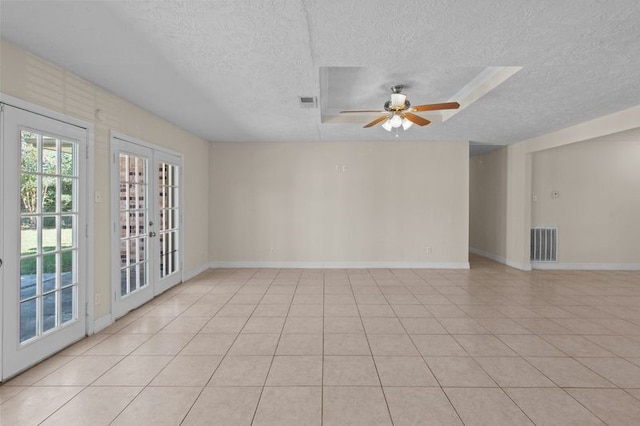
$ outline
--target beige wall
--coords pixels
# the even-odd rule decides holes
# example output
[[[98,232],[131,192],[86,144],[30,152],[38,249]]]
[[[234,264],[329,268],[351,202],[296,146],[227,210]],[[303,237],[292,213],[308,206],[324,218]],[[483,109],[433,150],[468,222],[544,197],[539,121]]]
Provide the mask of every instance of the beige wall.
[[[470,216],[469,243],[471,251],[487,256],[491,256],[503,262],[505,261],[507,252],[507,232],[506,228],[507,200],[507,177],[508,155],[507,148],[500,148],[483,155],[474,156],[470,160]]]
[[[208,264],[209,256],[208,244],[209,220],[208,203],[209,187],[208,142],[191,134],[63,69],[37,57],[2,39],[0,46],[0,92],[85,121],[95,125],[95,153],[91,166],[94,170],[95,190],[103,193],[103,203],[94,203],[94,275],[91,280],[96,294],[101,294],[102,303],[95,306],[95,319],[110,313],[110,246],[109,159],[110,129],[184,154],[185,216],[185,236],[184,271],[188,273]],[[103,122],[95,119],[96,108],[103,110],[106,116]]]
[[[532,197],[531,176],[531,161],[532,153],[543,150],[589,140],[633,129],[640,128],[640,105],[631,108],[607,115],[598,118],[508,146],[507,203],[507,264],[523,269],[530,269],[529,259],[530,254],[531,201]]]
[[[581,264],[640,264],[640,128],[618,134],[537,152],[532,155],[532,193],[538,200],[532,203],[532,226],[558,226],[559,238],[558,262],[562,263]],[[559,191],[560,196],[555,199],[551,197],[551,191]]]
[[[394,262],[466,265],[468,260],[468,142],[389,142],[305,143],[243,143],[237,144],[215,143],[211,145],[211,241],[212,259],[222,264],[226,262],[296,262],[330,266],[352,263]],[[345,172],[336,172],[336,165],[346,165]],[[431,255],[427,254],[426,247],[431,247]]]
[[[494,152],[471,159],[470,209],[471,213],[470,246],[483,254],[514,267],[525,270],[530,269],[530,230],[532,223],[532,157],[538,152],[574,144],[578,145],[597,138],[608,137],[615,139],[621,132],[636,131],[640,128],[640,105],[528,140],[508,145],[499,152]],[[493,172],[479,167],[479,161],[498,163],[499,170]],[[638,264],[637,259],[630,265],[621,257],[611,262],[619,264],[624,268]],[[506,186],[506,194],[502,193],[504,187],[488,184],[496,181],[498,174]],[[495,214],[486,214],[491,211],[488,200],[498,200]],[[590,260],[589,263],[609,263],[608,257],[597,260]],[[500,246],[496,242],[506,241],[506,250],[503,254]],[[506,175],[504,162],[497,161],[496,156],[506,157]],[[496,234],[484,233],[484,227],[490,230],[495,229]],[[478,194],[481,187],[485,194]],[[566,263],[577,263],[568,259]],[[639,161],[636,156],[635,163]],[[486,178],[487,183],[482,182]]]

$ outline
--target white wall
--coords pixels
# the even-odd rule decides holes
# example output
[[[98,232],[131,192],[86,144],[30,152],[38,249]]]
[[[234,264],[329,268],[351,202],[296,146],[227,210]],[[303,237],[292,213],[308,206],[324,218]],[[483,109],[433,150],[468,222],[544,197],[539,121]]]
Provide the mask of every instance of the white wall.
[[[95,294],[101,294],[102,303],[94,306],[96,319],[110,312],[110,254],[109,157],[109,131],[114,130],[133,137],[180,152],[184,155],[185,215],[185,244],[184,269],[188,273],[207,265],[209,257],[208,240],[209,215],[208,208],[209,184],[209,143],[191,134],[67,71],[28,52],[5,40],[0,40],[0,92],[84,121],[95,124],[95,154],[91,166],[94,171],[95,190],[103,193],[103,202],[94,204],[94,275],[91,279]],[[105,115],[104,122],[95,119],[95,109],[101,109]]]
[[[532,193],[538,200],[532,203],[532,226],[559,226],[559,239],[558,261],[562,264],[572,264],[589,268],[595,264],[604,267],[625,264],[640,264],[640,129],[630,131],[534,153],[532,157]],[[551,197],[551,191],[559,191],[560,196],[556,199]]]
[[[293,143],[212,143],[211,148],[211,241],[212,259],[222,265],[249,264],[335,266],[361,266],[378,264],[467,267],[468,258],[468,142],[410,142],[394,141],[389,142]],[[336,165],[346,165],[345,172],[336,172]],[[431,247],[431,255],[427,254],[426,247]]]

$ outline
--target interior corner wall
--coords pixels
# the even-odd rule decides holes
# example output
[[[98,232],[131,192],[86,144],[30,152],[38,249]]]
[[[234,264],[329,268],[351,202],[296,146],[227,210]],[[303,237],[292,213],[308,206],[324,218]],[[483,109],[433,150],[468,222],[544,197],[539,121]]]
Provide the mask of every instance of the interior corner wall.
[[[532,225],[532,179],[533,159],[537,152],[574,144],[578,145],[599,138],[604,138],[609,141],[618,140],[622,132],[635,131],[640,128],[640,106],[636,106],[534,138],[508,145],[500,151],[472,158],[470,193],[471,250],[522,270],[530,270],[530,229]],[[490,186],[490,182],[495,182],[496,178],[495,174],[499,175],[499,179],[504,179],[506,187],[506,202],[499,202],[492,211],[482,204],[486,201],[478,190],[485,184],[489,191],[501,191],[503,187]],[[481,169],[478,163],[483,158],[487,161],[494,161],[499,169],[493,172]],[[572,263],[569,257],[565,265],[581,269],[586,264],[581,261]],[[493,235],[482,235],[482,227],[495,230]],[[598,259],[596,266],[605,266],[608,258],[604,257]],[[506,174],[504,161],[499,161],[491,156],[506,156]],[[501,246],[497,242],[506,241],[506,251],[503,255]],[[628,197],[637,196],[637,190],[628,192]],[[502,200],[498,195],[490,193],[489,197]],[[638,251],[632,250],[625,252],[631,256]],[[616,257],[616,263],[623,262],[623,257]],[[631,265],[635,267],[639,260],[635,260]],[[494,212],[487,215],[487,211]],[[581,232],[588,232],[587,228]],[[482,183],[485,178],[487,183]]]
[[[208,225],[209,167],[208,161],[209,143],[126,101],[77,76],[62,68],[40,58],[3,39],[0,42],[0,92],[57,112],[94,124],[94,157],[90,166],[94,172],[94,190],[103,193],[103,202],[94,204],[94,273],[91,279],[95,295],[101,295],[102,303],[94,305],[94,320],[110,313],[109,297],[110,291],[110,237],[110,171],[109,167],[110,131],[114,130],[124,134],[183,154],[184,168],[184,235],[185,247],[183,270],[188,275],[208,267],[209,251]],[[101,121],[95,119],[97,109],[103,110],[105,118]]]
[[[532,205],[532,226],[557,226],[559,243],[558,254],[558,264],[574,267],[620,267],[637,265],[640,269],[640,128],[625,132],[534,153],[532,163],[532,193],[537,200]],[[553,199],[551,191],[559,191],[559,197]]]
[[[507,182],[508,152],[506,146],[484,154],[471,157],[470,164],[469,214],[470,218],[469,233],[469,241],[470,251],[501,262],[506,264],[507,248]]]
[[[468,267],[468,219],[469,169],[468,142],[413,142],[378,142],[212,143],[211,148],[211,243],[212,259],[217,265],[298,266],[413,266]]]

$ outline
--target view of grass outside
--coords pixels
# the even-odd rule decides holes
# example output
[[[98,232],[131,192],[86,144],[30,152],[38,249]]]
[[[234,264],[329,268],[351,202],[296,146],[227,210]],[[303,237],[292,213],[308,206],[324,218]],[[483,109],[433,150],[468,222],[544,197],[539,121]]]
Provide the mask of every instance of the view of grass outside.
[[[34,229],[21,229],[21,252],[22,256],[36,254],[37,244],[37,231]],[[42,253],[55,251],[57,238],[56,229],[43,229]],[[21,260],[21,276],[36,274],[36,257]],[[61,245],[62,249],[73,247],[73,238],[72,229],[61,229]],[[72,251],[62,253],[61,263],[61,271],[67,271],[71,270],[72,264]],[[55,256],[44,256],[43,257],[43,271],[56,271]]]
[[[21,130],[20,223],[20,273],[20,341],[24,342],[75,318],[77,285],[74,281],[74,257],[78,251],[74,246],[74,225],[77,216],[76,193],[78,182],[76,157],[77,143],[63,140],[50,136]]]

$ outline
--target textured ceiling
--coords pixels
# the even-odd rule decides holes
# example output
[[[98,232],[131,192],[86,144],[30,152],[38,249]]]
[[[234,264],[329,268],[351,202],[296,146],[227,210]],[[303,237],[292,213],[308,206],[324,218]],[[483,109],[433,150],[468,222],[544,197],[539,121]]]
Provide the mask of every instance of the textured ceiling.
[[[34,1],[0,1],[1,36],[211,141],[299,141],[380,140],[396,139],[379,127],[364,130],[359,124],[322,123],[320,109],[300,109],[297,96],[320,96],[326,90],[331,109],[379,108],[388,97],[390,84],[405,83],[413,104],[446,101],[483,69],[490,66],[523,66],[522,70],[446,122],[401,133],[401,140],[470,140],[478,144],[504,144],[516,142],[640,104],[640,2],[636,0],[551,0],[529,1],[426,0],[368,1],[320,0],[200,1],[104,1]],[[349,87],[321,87],[320,67],[360,67]]]

